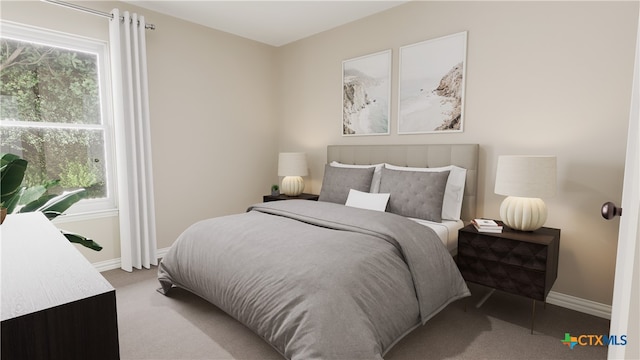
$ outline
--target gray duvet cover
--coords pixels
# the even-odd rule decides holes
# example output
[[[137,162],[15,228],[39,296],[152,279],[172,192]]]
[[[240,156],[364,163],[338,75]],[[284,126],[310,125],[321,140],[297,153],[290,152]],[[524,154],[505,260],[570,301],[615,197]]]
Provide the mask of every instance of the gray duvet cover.
[[[449,253],[432,230],[398,215],[353,208],[331,203],[300,200],[290,200],[253,205],[246,213],[201,221],[188,228],[176,241],[160,264],[158,277],[165,295],[175,285],[194,293],[214,304],[260,335],[287,359],[380,359],[402,337],[419,325],[424,323],[452,301],[469,295],[469,291]]]

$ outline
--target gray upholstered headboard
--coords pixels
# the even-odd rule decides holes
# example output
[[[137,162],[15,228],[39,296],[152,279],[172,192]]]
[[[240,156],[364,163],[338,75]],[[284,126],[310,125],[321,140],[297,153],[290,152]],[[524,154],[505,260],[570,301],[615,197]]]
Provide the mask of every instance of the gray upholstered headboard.
[[[347,164],[353,164],[366,165],[382,163],[387,163],[400,166],[419,167],[437,167],[449,165],[455,165],[467,169],[464,197],[462,206],[461,219],[468,221],[476,217],[478,162],[479,144],[420,144],[418,145],[329,145],[327,149],[327,162],[336,161]]]

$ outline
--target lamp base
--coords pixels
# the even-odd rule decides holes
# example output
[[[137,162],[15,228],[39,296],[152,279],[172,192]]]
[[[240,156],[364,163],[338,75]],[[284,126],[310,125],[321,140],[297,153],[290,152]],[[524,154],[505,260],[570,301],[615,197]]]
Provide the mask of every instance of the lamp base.
[[[513,229],[524,231],[533,231],[542,227],[547,219],[547,209],[545,204],[540,198],[510,197],[505,198],[500,207],[500,216],[505,225]]]
[[[303,192],[304,188],[304,182],[301,176],[285,176],[282,181],[281,187],[280,189],[283,194],[290,196],[298,196]]]

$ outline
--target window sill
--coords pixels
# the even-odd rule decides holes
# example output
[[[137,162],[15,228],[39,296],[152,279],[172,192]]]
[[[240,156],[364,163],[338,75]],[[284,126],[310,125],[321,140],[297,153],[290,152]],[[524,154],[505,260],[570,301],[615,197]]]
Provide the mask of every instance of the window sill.
[[[90,220],[101,219],[99,218],[117,217],[119,213],[117,209],[109,209],[105,210],[99,210],[80,213],[72,214],[64,214],[52,220],[53,224],[58,224]]]

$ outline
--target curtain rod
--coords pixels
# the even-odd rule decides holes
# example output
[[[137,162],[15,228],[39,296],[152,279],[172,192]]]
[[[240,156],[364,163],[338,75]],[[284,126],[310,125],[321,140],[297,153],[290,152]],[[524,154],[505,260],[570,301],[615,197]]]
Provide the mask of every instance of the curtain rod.
[[[78,5],[57,0],[40,0],[47,3],[48,3],[57,5],[93,14],[94,15],[105,17],[110,19],[114,18],[112,14],[85,7]],[[150,23],[145,24],[145,28],[151,30],[155,30],[155,25]],[[122,20],[125,18],[121,16],[120,19]]]

